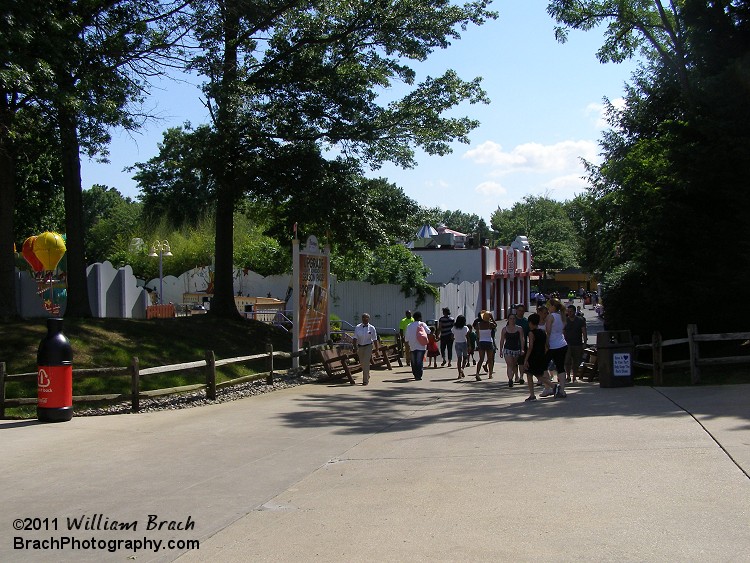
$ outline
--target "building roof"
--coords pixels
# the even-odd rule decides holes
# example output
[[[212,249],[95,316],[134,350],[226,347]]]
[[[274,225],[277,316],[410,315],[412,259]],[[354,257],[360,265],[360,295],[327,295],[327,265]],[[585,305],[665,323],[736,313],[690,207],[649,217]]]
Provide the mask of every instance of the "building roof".
[[[437,233],[440,234],[452,234],[457,237],[466,237],[467,235],[463,233],[453,230],[443,225],[439,225],[437,229]]]

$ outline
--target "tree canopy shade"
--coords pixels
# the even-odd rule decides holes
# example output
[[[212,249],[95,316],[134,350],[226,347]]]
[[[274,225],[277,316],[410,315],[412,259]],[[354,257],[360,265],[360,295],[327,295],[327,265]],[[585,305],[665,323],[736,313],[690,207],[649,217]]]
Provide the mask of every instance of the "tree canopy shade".
[[[0,9],[0,18],[5,23],[0,30],[0,48],[5,55],[0,67],[0,159],[4,159],[0,178],[0,261],[0,295],[11,295],[1,303],[3,316],[15,314],[12,268],[8,268],[14,234],[12,218],[15,198],[19,126],[25,112],[36,112],[42,117],[39,122],[52,125],[52,134],[43,126],[35,130],[41,142],[47,134],[53,138],[46,140],[58,149],[57,158],[64,196],[68,267],[68,299],[66,315],[86,316],[90,314],[85,274],[80,166],[80,152],[90,155],[106,154],[110,126],[136,127],[142,116],[130,104],[137,104],[146,90],[145,77],[159,72],[160,56],[180,34],[179,22],[174,19],[183,4],[150,0],[65,0],[53,3],[6,0]]]
[[[604,275],[606,322],[613,328],[628,328],[647,339],[655,329],[667,336],[683,336],[686,323],[698,323],[703,331],[746,330],[746,321],[742,315],[722,315],[716,311],[716,296],[743,294],[749,271],[742,257],[750,255],[750,223],[746,211],[750,206],[747,179],[750,175],[750,110],[747,103],[750,90],[746,77],[750,71],[750,1],[672,1],[654,26],[670,24],[680,42],[653,41],[646,35],[651,28],[637,23],[660,14],[661,2],[554,2],[573,11],[578,7],[597,8],[603,17],[602,5],[616,5],[620,11],[611,15],[611,30],[622,29],[623,36],[610,35],[611,47],[628,54],[629,43],[638,33],[648,56],[626,92],[626,106],[620,111],[610,106],[609,118],[613,128],[602,138],[603,160],[600,166],[588,165],[591,188],[574,212],[580,218],[587,262]],[[683,306],[669,308],[669,315],[643,315],[632,303],[673,303],[677,301]]]
[[[448,47],[470,23],[479,25],[495,15],[484,0],[457,6],[448,0],[386,0],[375,2],[360,0],[324,0],[320,2],[280,0],[197,0],[192,2],[193,30],[197,49],[188,66],[208,79],[204,88],[215,131],[211,167],[216,189],[217,220],[215,294],[211,312],[222,316],[236,316],[232,290],[232,216],[241,195],[263,187],[258,181],[259,164],[265,153],[278,151],[287,143],[305,142],[337,149],[345,158],[356,158],[374,167],[387,160],[406,166],[414,165],[414,146],[433,154],[446,154],[453,140],[467,141],[467,135],[478,123],[472,119],[444,117],[444,113],[463,101],[474,103],[488,101],[477,80],[465,82],[452,71],[417,83],[409,61],[424,61],[435,49]],[[381,103],[377,94],[396,83],[403,84],[408,93],[393,102]]]

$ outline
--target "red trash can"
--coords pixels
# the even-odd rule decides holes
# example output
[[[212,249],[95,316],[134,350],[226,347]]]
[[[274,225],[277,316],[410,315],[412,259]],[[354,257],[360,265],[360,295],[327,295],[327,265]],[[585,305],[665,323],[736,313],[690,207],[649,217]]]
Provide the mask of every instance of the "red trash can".
[[[44,422],[57,422],[70,421],[73,415],[72,394],[72,378],[73,360],[72,347],[62,331],[63,325],[63,318],[48,318],[47,323],[48,333],[40,343],[37,356],[38,376],[38,392],[37,415],[38,420]]]

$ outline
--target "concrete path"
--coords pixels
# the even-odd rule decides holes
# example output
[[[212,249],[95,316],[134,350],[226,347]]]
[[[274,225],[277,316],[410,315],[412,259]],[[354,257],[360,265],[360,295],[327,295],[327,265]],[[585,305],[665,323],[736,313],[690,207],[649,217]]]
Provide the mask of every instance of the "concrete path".
[[[750,555],[750,386],[604,389],[588,382],[569,386],[567,399],[544,399],[525,404],[526,386],[509,389],[503,379],[455,381],[456,369],[430,369],[422,382],[413,381],[407,368],[375,372],[369,387],[330,384],[307,385],[215,406],[147,414],[81,418],[47,426],[33,421],[0,421],[1,501],[0,561],[182,561],[604,561],[748,561]],[[51,538],[75,538],[77,548],[52,549]],[[182,541],[175,546],[135,545],[134,541]],[[200,540],[199,548],[185,549],[185,540]],[[149,530],[149,521],[165,523],[162,530]],[[42,528],[36,531],[14,529],[14,525]],[[115,521],[131,529],[112,530]]]

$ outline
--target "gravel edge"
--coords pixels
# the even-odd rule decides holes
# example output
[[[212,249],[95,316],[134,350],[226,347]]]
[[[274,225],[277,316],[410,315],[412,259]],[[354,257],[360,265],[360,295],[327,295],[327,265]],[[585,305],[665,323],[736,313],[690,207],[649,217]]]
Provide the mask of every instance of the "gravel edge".
[[[326,377],[325,371],[313,369],[310,374],[304,374],[304,368],[289,369],[285,374],[275,374],[273,385],[268,385],[264,378],[231,386],[217,390],[217,395],[215,400],[206,399],[205,390],[200,390],[188,393],[145,399],[140,400],[140,409],[138,413],[132,413],[130,401],[123,402],[107,406],[75,410],[74,416],[78,417],[99,416],[122,414],[135,414],[171,410],[185,409],[207,405],[226,403],[244,398],[321,381]]]

